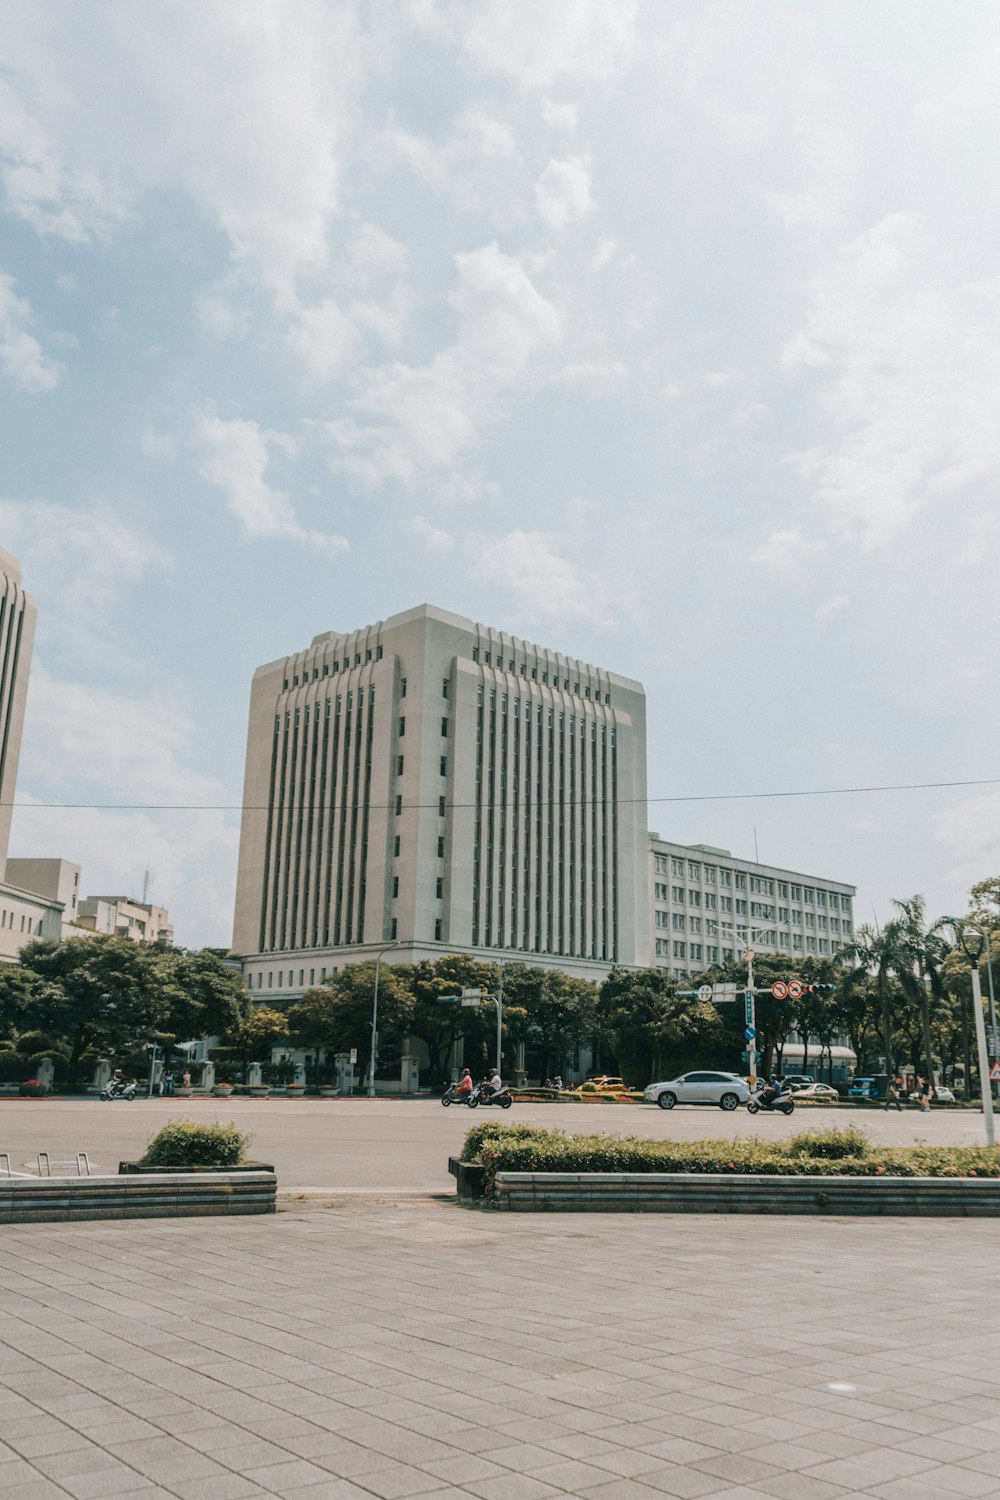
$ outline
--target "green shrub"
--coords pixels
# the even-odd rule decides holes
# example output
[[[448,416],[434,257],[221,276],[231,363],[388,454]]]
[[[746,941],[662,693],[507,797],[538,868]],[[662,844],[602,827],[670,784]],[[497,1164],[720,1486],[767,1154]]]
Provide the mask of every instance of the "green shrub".
[[[497,1171],[547,1172],[656,1172],[764,1175],[1000,1177],[1000,1148],[972,1147],[910,1147],[876,1150],[861,1131],[802,1132],[786,1141],[763,1141],[758,1138],[680,1142],[603,1134],[566,1136],[563,1132],[525,1125],[505,1126],[497,1123],[473,1127],[465,1141],[464,1159],[481,1161],[487,1168],[487,1195]]]
[[[0,1083],[19,1083],[25,1080],[29,1075],[28,1060],[17,1052],[11,1049],[0,1050]]]
[[[789,1152],[829,1159],[837,1159],[866,1156],[870,1147],[869,1139],[865,1132],[855,1125],[848,1125],[841,1129],[836,1127],[803,1131],[789,1138],[785,1144]]]
[[[16,1050],[26,1058],[37,1053],[56,1052],[68,1059],[70,1050],[63,1044],[46,1033],[35,1030],[23,1033],[16,1039]]]
[[[178,1118],[165,1125],[149,1139],[142,1164],[167,1168],[201,1166],[225,1168],[244,1163],[254,1133],[241,1131],[233,1121],[207,1124]]]

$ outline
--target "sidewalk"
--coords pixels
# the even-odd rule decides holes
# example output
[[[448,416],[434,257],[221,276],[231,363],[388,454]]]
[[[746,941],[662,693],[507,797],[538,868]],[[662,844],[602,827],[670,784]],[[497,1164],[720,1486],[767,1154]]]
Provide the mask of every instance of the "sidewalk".
[[[448,1201],[340,1199],[335,1208],[306,1204],[267,1220],[203,1220],[9,1228],[0,1233],[0,1494],[31,1500],[111,1495],[216,1500],[275,1495],[307,1500],[475,1496],[482,1500],[539,1500],[567,1493],[588,1500],[654,1500],[666,1496],[806,1500],[857,1494],[903,1500],[1000,1494],[1000,1423],[994,1369],[998,1339],[996,1230],[987,1222],[836,1221],[579,1215],[526,1217],[464,1212]]]

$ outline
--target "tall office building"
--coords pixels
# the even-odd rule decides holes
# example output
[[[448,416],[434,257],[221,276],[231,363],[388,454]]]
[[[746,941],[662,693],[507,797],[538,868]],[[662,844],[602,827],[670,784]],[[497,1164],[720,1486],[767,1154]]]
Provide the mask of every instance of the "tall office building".
[[[0,547],[0,879],[3,878],[7,858],[14,799],[37,611],[35,603],[23,590],[19,563]]]
[[[354,632],[318,635],[306,650],[257,669],[252,686],[233,942],[253,995],[299,993],[325,975],[394,942],[393,962],[414,961],[453,952],[514,958],[600,979],[612,963],[648,964],[645,697],[640,683],[425,604]]]

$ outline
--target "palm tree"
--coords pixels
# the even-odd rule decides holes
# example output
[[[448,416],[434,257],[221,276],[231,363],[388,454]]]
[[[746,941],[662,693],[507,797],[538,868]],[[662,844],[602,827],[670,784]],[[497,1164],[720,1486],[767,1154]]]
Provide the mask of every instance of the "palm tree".
[[[933,1085],[934,1074],[930,1028],[930,998],[942,999],[945,991],[940,967],[952,944],[946,935],[953,935],[957,919],[944,916],[928,926],[926,916],[926,902],[922,896],[916,895],[906,900],[892,902],[900,914],[896,921],[900,928],[900,958],[903,962],[896,972],[907,994],[920,1006],[927,1080]]]
[[[849,990],[869,973],[875,977],[881,1015],[885,1071],[891,1076],[894,1072],[892,1054],[892,1030],[889,989],[890,978],[906,970],[908,955],[904,940],[904,927],[901,919],[892,919],[881,928],[863,925],[856,930],[855,941],[839,950],[838,957],[854,962],[856,967],[845,976],[844,985]]]

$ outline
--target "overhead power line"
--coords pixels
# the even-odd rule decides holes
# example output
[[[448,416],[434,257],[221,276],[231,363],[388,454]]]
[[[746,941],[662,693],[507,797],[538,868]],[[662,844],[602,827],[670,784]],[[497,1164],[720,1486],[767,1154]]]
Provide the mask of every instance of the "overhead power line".
[[[1000,784],[1000,777],[978,779],[790,790],[716,793],[615,799],[619,806],[642,802],[652,805],[805,798],[996,786]],[[0,807],[15,807],[20,810],[38,809],[124,811],[269,811],[267,804],[222,803],[216,804],[183,804],[63,802],[0,802]],[[534,807],[604,805],[604,798],[539,799],[526,802],[522,799],[493,797],[493,805],[502,800],[509,806]],[[426,803],[406,803],[403,810],[415,810],[436,807],[436,800]],[[285,801],[283,810],[305,808],[308,799]],[[476,807],[474,802],[462,803],[446,800],[448,809]],[[373,810],[394,808],[394,802],[367,804]]]

